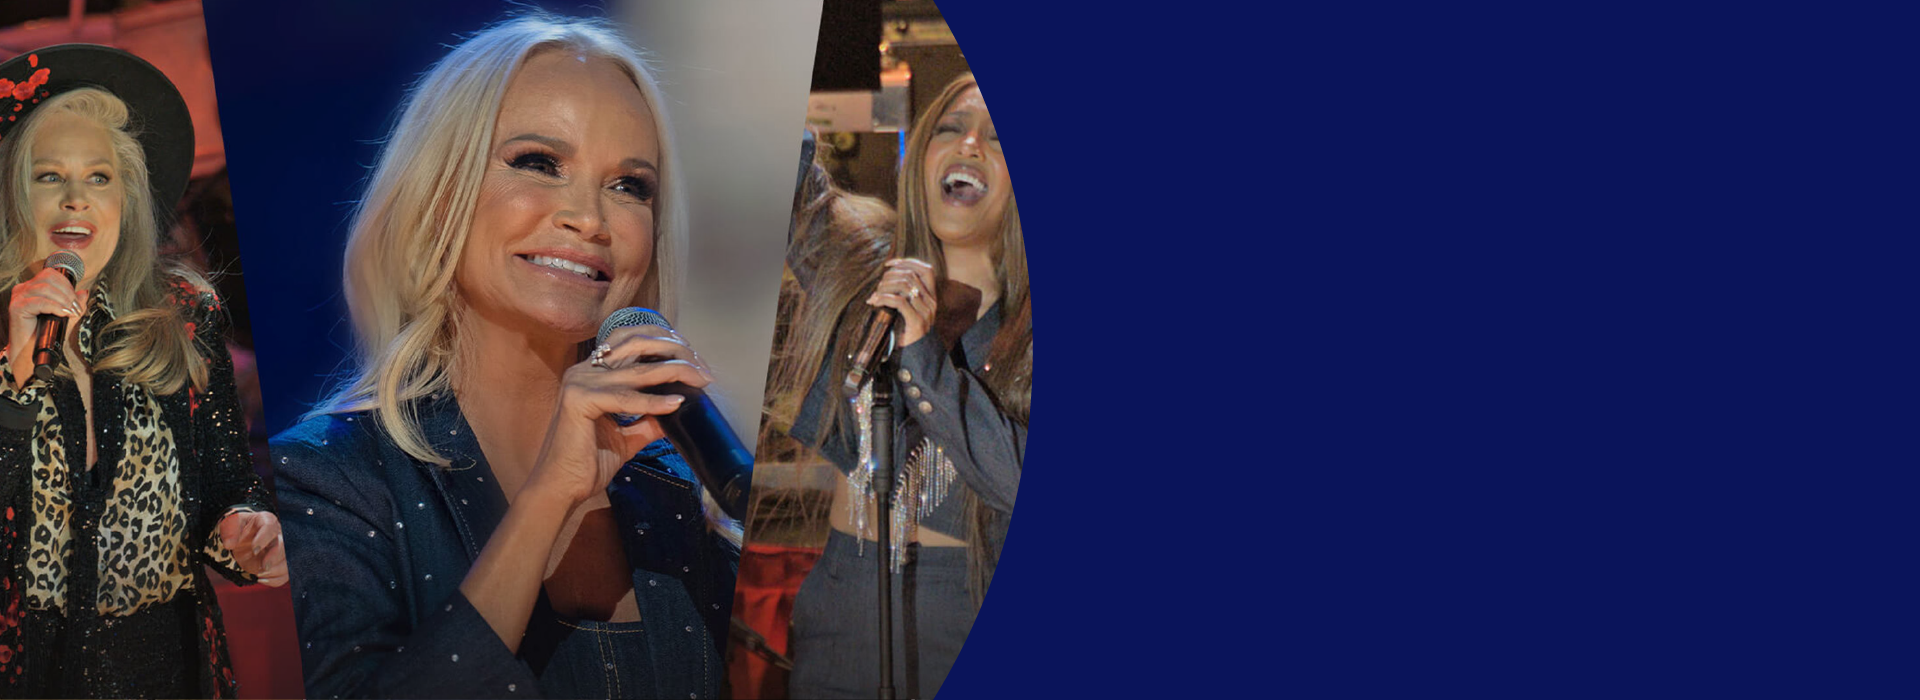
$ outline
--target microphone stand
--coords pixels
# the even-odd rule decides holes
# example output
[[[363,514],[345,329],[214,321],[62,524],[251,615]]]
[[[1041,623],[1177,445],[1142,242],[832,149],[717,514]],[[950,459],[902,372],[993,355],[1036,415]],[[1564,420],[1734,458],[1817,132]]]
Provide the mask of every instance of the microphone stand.
[[[896,361],[889,343],[887,354],[879,363],[879,370],[872,375],[872,455],[875,461],[873,480],[876,502],[876,523],[878,571],[878,631],[880,674],[878,697],[882,700],[893,700],[895,693],[893,682],[892,607],[891,589],[893,578],[890,565],[892,560],[891,539],[892,499],[894,472],[894,450],[892,444],[894,429],[893,398]]]

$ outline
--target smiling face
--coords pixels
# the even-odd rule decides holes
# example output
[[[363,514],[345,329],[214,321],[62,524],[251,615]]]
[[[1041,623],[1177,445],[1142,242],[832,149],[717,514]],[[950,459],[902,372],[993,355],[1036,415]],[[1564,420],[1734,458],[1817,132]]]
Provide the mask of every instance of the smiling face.
[[[612,61],[552,49],[531,55],[509,83],[497,119],[471,227],[454,280],[469,307],[496,323],[533,332],[555,332],[575,342],[590,339],[604,317],[635,300],[646,280],[653,252],[660,147],[651,110],[634,82]]]
[[[106,267],[118,245],[125,199],[124,187],[115,158],[112,139],[107,127],[79,115],[64,111],[48,114],[35,135],[31,150],[29,202],[34,228],[34,260],[41,260],[61,249],[72,250],[83,259],[86,277],[80,287],[89,287]]]
[[[989,243],[997,238],[1012,192],[1003,153],[989,112],[976,86],[961,93],[938,118],[926,150],[924,170],[928,225],[944,245],[976,245]]]

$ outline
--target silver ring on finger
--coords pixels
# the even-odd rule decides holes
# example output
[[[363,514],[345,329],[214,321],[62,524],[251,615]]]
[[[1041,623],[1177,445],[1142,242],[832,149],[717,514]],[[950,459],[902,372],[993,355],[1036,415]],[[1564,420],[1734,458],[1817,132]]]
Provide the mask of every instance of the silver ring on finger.
[[[907,291],[907,298],[911,301],[917,301],[920,295],[920,288],[917,286],[912,286],[910,285]]]
[[[602,369],[611,369],[605,362],[606,355],[610,352],[611,348],[608,344],[598,344],[592,352],[589,358],[590,364],[595,367]]]

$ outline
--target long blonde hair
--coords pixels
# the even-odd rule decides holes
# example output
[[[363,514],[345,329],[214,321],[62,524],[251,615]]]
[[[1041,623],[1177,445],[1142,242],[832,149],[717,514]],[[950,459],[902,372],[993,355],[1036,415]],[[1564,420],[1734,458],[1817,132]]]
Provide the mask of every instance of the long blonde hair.
[[[207,383],[207,364],[175,299],[175,283],[197,291],[212,289],[203,278],[184,267],[160,260],[157,249],[160,227],[145,157],[130,108],[119,97],[98,88],[77,88],[46,99],[0,146],[0,172],[6,176],[4,223],[8,242],[0,247],[0,279],[8,280],[7,289],[28,279],[38,243],[28,202],[33,169],[31,146],[50,116],[67,112],[105,127],[111,142],[115,174],[122,182],[123,196],[119,237],[112,257],[95,279],[105,284],[109,300],[118,315],[99,335],[110,340],[97,353],[91,369],[96,372],[119,372],[123,381],[162,395],[175,393],[189,384],[203,389]]]
[[[448,462],[431,448],[410,405],[414,400],[448,390],[456,356],[456,267],[466,243],[492,143],[495,120],[512,77],[529,57],[540,51],[562,49],[614,61],[627,73],[646,100],[659,142],[661,177],[656,203],[653,255],[639,297],[630,302],[658,310],[674,319],[686,240],[685,210],[665,101],[641,54],[607,20],[568,18],[537,12],[490,27],[454,48],[412,87],[352,219],[344,273],[347,300],[358,338],[355,366],[339,389],[307,415],[371,410],[399,447],[416,459],[445,466]]]

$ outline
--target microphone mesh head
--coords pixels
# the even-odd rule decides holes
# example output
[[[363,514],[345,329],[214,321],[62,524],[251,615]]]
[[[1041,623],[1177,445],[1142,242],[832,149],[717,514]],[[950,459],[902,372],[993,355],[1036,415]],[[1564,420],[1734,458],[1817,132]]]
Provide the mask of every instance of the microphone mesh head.
[[[656,325],[671,330],[671,326],[664,318],[652,310],[640,307],[627,307],[619,310],[610,315],[602,324],[596,338],[596,344],[604,344],[609,335],[616,329],[639,325]]]
[[[59,250],[50,255],[46,260],[45,267],[59,270],[68,275],[71,282],[75,283],[84,278],[84,263],[81,257],[69,250]]]

